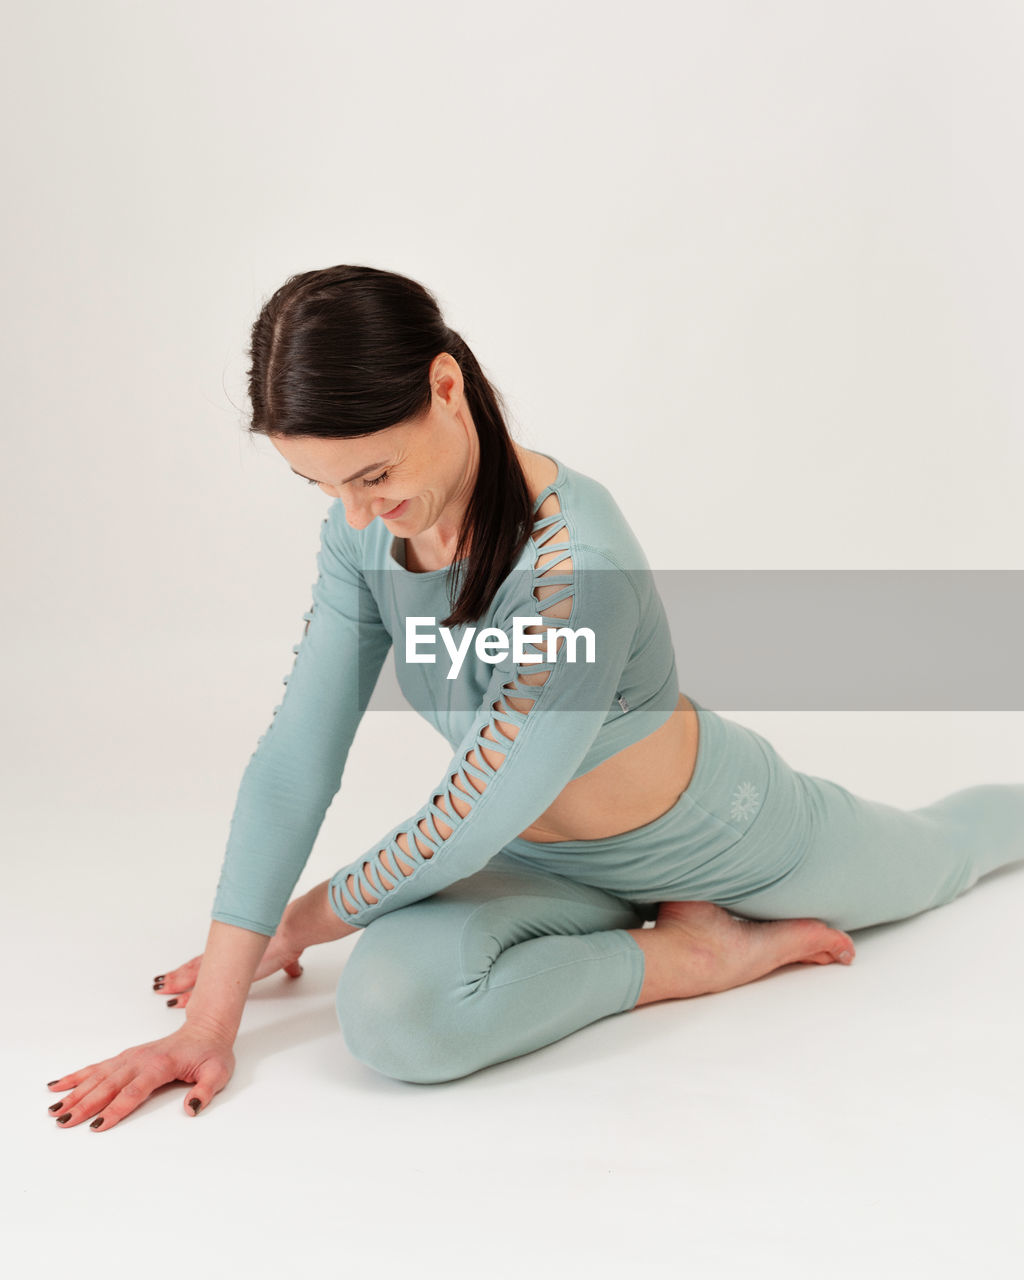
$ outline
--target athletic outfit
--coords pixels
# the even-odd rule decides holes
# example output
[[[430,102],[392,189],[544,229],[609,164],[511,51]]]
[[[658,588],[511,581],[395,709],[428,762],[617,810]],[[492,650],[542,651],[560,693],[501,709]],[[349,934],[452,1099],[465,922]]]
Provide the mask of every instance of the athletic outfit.
[[[416,1082],[450,1079],[546,1045],[601,1017],[634,1007],[643,983],[644,954],[630,934],[666,900],[708,900],[755,919],[815,916],[845,931],[907,916],[952,900],[990,869],[1024,858],[1024,784],[973,786],[913,812],[862,799],[834,783],[792,770],[764,738],[696,702],[700,737],[693,779],[670,810],[649,824],[609,838],[538,843],[519,838],[569,783],[664,724],[677,707],[679,688],[669,624],[643,551],[607,487],[554,459],[558,474],[536,499],[531,537],[481,619],[440,634],[449,609],[448,569],[414,573],[405,567],[404,544],[379,520],[353,531],[338,500],[323,521],[312,603],[283,698],[242,777],[212,914],[214,919],[273,935],[341,780],[351,742],[391,647],[401,693],[452,745],[454,756],[422,807],[330,878],[329,899],[339,917],[365,929],[348,959],[336,991],[339,1019],[352,1054],[387,1074]]]

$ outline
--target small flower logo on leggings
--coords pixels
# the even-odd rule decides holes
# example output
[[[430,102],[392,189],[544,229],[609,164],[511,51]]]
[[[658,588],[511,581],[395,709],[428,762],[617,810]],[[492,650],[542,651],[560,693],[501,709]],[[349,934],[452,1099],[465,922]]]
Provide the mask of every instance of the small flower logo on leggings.
[[[730,816],[735,821],[748,821],[756,812],[760,803],[760,797],[757,787],[749,781],[744,781],[738,785],[732,796],[730,810]]]

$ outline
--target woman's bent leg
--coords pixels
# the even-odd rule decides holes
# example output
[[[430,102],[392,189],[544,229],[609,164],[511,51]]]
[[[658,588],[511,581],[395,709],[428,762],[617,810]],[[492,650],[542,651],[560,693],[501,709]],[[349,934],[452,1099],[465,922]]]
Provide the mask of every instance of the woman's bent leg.
[[[743,920],[709,901],[666,901],[659,906],[655,928],[628,931],[645,954],[645,976],[637,1005],[714,993],[752,982],[781,967],[799,963],[810,964],[851,963],[856,949],[850,936],[814,918],[761,921]]]
[[[337,1012],[347,1046],[355,1057],[390,1077],[424,1083],[450,1080],[545,1046],[601,1018],[636,1006],[644,978],[644,954],[626,930],[642,927],[643,917],[627,901],[555,874],[521,866],[499,853],[483,870],[430,897],[377,918],[362,930],[337,986]]]

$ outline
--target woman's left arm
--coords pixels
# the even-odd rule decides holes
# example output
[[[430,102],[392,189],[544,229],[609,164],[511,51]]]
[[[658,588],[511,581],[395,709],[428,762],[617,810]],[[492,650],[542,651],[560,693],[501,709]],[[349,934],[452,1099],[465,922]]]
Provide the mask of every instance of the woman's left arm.
[[[328,890],[331,881],[327,880],[319,884],[289,904],[284,914],[275,939],[279,936],[283,951],[296,950],[300,954],[306,947],[340,939],[359,931],[359,926],[350,924],[340,919],[331,907]]]
[[[307,947],[340,939],[358,931],[358,927],[342,921],[331,908],[328,893],[329,881],[325,881],[291,902],[285,910],[276,932],[270,939],[252,977],[253,983],[280,971],[297,978],[303,971],[299,959]],[[172,996],[176,1010],[186,1010],[195,995],[195,988],[204,956],[200,955],[161,975],[160,992]]]
[[[616,693],[638,635],[641,602],[630,574],[593,547],[579,546],[555,565],[533,570],[533,596],[526,590],[507,600],[499,628],[512,637],[517,621],[526,641],[541,647],[497,662],[476,717],[427,803],[354,862],[338,870],[328,883],[329,902],[340,921],[362,927],[381,915],[427,897],[483,868],[504,845],[543,813],[573,778],[616,703]],[[574,647],[567,642],[566,627],[581,632]],[[590,655],[584,631],[589,631],[594,650]],[[553,639],[554,656],[543,656]],[[541,618],[541,624],[529,625],[528,618]]]

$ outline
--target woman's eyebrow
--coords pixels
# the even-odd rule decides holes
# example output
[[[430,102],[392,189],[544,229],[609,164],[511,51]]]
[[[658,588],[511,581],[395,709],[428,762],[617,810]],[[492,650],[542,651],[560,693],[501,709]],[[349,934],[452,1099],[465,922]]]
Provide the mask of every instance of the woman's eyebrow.
[[[385,465],[385,461],[378,461],[358,471],[341,482],[341,484],[346,484],[376,469]],[[308,480],[313,483],[328,483],[314,480],[299,473],[293,468],[289,468],[292,472],[301,478]]]

